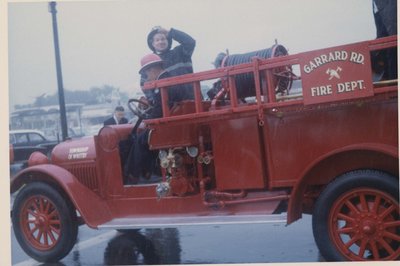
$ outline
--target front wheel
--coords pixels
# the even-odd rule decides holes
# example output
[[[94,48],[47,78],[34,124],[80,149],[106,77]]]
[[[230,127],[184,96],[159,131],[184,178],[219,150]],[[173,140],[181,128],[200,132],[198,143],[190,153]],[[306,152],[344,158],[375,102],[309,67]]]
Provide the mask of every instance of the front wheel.
[[[42,262],[55,262],[60,260],[68,254],[74,245],[76,241],[78,229],[77,215],[72,205],[59,191],[45,183],[35,182],[26,185],[18,194],[15,200],[13,207],[12,220],[15,236],[23,250],[30,256],[36,260]]]
[[[339,177],[330,184],[326,188],[321,194],[315,205],[312,222],[314,237],[321,253],[327,261],[339,261],[393,260],[400,259],[400,232],[399,209],[399,187],[398,180],[392,176],[382,172],[371,170],[360,170],[347,173]]]

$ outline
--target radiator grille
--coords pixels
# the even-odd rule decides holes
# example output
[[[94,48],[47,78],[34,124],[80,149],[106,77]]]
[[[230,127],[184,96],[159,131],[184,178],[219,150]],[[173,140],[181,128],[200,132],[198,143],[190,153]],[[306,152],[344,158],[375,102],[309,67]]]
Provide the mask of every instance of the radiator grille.
[[[98,181],[95,162],[90,162],[92,163],[88,163],[76,165],[70,165],[63,167],[67,170],[73,174],[78,180],[81,183],[92,190],[98,190]]]

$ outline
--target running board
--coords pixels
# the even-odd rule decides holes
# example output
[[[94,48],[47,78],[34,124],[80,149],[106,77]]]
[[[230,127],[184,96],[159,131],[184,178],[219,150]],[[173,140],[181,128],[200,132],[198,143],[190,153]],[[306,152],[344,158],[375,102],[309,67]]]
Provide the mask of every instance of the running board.
[[[215,216],[199,216],[161,217],[139,218],[120,218],[114,219],[104,224],[98,226],[98,229],[129,229],[152,228],[160,228],[184,226],[195,225],[213,225],[236,224],[249,224],[272,223],[286,223],[287,219],[287,215],[286,214],[266,215],[237,215]]]

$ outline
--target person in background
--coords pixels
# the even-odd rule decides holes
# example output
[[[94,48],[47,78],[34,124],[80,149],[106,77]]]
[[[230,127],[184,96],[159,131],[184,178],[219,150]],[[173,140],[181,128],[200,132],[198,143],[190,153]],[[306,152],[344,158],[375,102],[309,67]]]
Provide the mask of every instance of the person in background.
[[[373,12],[376,26],[377,30],[377,38],[379,38],[393,35],[397,35],[397,0],[373,0]]]
[[[373,14],[376,27],[377,34],[377,38],[388,37],[386,36],[397,35],[397,0],[373,0],[372,3]],[[397,79],[397,48],[389,48],[391,49],[381,50],[373,53],[373,60],[377,63],[373,64],[374,72],[381,72],[383,76],[382,77],[383,80],[392,79]]]
[[[162,59],[163,63],[163,67],[166,72],[168,72],[169,76],[176,76],[193,73],[192,59],[191,58],[195,48],[196,42],[192,37],[185,33],[176,29],[172,28],[170,30],[160,27],[154,27],[147,36],[147,44],[152,51]],[[191,84],[184,84],[180,86],[179,97],[182,99],[194,99],[193,87]],[[146,79],[145,73],[141,73],[141,85],[142,87]],[[180,44],[171,49],[173,40],[174,40]]]
[[[116,106],[113,116],[104,121],[104,126],[109,125],[113,125],[124,124],[128,123],[128,121],[124,116],[125,109],[121,106]]]

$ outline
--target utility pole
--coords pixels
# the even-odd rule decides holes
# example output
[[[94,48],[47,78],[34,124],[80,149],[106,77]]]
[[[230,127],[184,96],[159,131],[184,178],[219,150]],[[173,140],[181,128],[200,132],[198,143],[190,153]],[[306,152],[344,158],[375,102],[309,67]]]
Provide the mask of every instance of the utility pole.
[[[67,139],[68,135],[66,113],[64,94],[63,82],[62,77],[61,64],[58,35],[56,11],[56,3],[57,2],[53,1],[49,3],[49,11],[52,15],[53,34],[54,42],[55,53],[56,69],[57,75],[58,91],[60,111],[60,119],[61,123],[62,137],[63,141]]]

